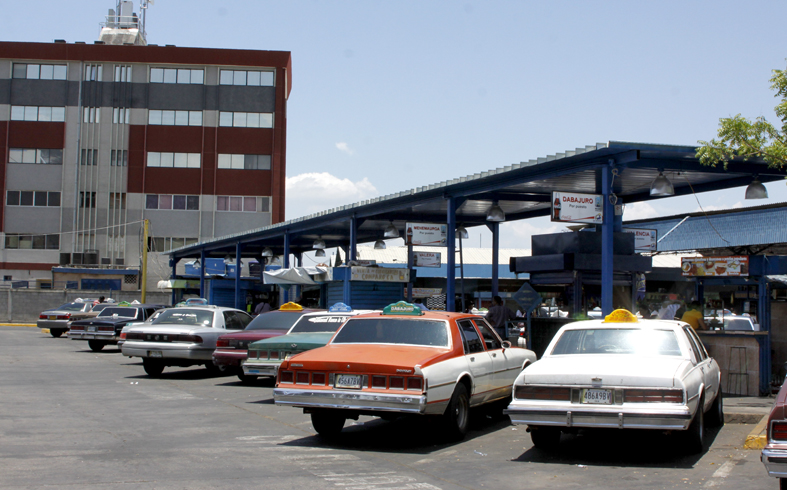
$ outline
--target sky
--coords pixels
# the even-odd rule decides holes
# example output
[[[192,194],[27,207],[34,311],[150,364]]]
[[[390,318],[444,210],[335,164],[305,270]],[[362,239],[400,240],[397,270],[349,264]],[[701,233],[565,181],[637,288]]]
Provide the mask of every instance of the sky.
[[[291,51],[294,77],[287,109],[287,219],[385,194],[397,192],[601,142],[616,141],[689,145],[715,137],[719,119],[737,114],[777,122],[773,109],[777,103],[768,81],[772,70],[787,67],[786,3],[777,1],[528,1],[378,1],[156,0],[147,15],[148,43],[182,46]],[[50,42],[54,39],[91,42],[98,38],[99,24],[115,0],[82,0],[74,2],[0,0],[0,41]],[[780,182],[767,184],[770,199],[744,202],[744,188],[628,205],[623,220],[722,209],[787,201],[787,185]],[[502,225],[501,248],[530,248],[530,235],[566,230],[541,218]],[[491,236],[483,228],[472,228],[467,246],[491,246]]]

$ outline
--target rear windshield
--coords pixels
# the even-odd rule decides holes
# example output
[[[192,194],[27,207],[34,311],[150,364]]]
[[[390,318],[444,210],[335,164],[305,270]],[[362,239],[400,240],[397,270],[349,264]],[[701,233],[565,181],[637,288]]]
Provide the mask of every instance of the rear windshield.
[[[446,323],[442,321],[386,318],[366,318],[356,319],[350,318],[331,343],[345,343],[401,344],[448,347],[448,334]]]
[[[108,303],[100,303],[102,304],[95,305],[90,311],[99,312],[103,310],[108,307],[113,306],[112,304]]]
[[[207,327],[213,327],[213,318],[214,312],[207,310],[200,310],[185,308],[173,308],[175,309],[164,310],[151,324],[193,325],[197,325]]]
[[[100,318],[111,317],[115,315],[119,317],[132,318],[136,318],[138,309],[134,308],[120,307],[109,307],[104,309],[96,316]]]
[[[584,329],[582,330],[568,330],[563,333],[552,351],[552,355],[579,354],[632,354],[650,356],[679,356],[681,353],[675,333],[671,330],[619,329]]]
[[[737,319],[724,319],[724,330],[747,331],[753,331],[754,329],[753,325],[748,318],[741,318]]]
[[[257,316],[246,326],[245,330],[289,330],[292,326],[303,314],[303,312],[297,311],[270,311]]]
[[[303,316],[292,328],[289,333],[304,333],[327,332],[335,332],[350,316],[332,315],[321,315],[319,316]]]
[[[84,303],[69,303],[60,306],[55,310],[70,311],[81,311],[84,309],[85,305]]]

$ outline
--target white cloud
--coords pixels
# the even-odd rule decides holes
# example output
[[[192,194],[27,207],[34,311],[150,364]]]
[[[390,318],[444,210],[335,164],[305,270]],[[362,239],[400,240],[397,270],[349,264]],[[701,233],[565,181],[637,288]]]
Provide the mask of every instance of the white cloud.
[[[354,182],[346,178],[342,179],[326,172],[320,173],[306,173],[286,178],[286,219],[291,219],[342,205],[349,204],[377,196],[379,193],[375,187],[367,178]]]
[[[339,150],[349,155],[353,155],[354,154],[354,150],[350,148],[348,144],[345,142],[339,142],[335,144],[335,147]]]
[[[623,216],[624,221],[629,221],[659,217],[660,213],[652,206],[646,202],[638,202],[636,203],[626,204]]]

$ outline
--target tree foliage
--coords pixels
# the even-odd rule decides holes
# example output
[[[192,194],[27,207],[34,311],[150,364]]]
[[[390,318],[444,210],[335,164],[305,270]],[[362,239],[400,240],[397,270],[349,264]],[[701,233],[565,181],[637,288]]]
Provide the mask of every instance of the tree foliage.
[[[772,89],[776,91],[775,97],[780,97],[781,101],[775,108],[775,112],[781,121],[781,128],[776,127],[761,116],[752,121],[739,115],[728,118],[721,118],[717,138],[709,141],[699,141],[700,146],[696,154],[702,165],[716,166],[720,161],[726,166],[728,162],[736,158],[746,160],[750,158],[761,157],[772,167],[781,168],[787,167],[787,70],[773,70],[773,75],[770,80]]]

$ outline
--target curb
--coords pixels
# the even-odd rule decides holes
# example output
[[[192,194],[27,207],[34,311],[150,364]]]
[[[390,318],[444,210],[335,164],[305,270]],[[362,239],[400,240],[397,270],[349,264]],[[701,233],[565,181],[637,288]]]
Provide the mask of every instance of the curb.
[[[0,327],[37,327],[37,324],[31,323],[0,323]],[[47,334],[49,331],[48,329],[41,329],[46,331]]]
[[[765,415],[748,435],[744,444],[744,449],[758,450],[764,448],[767,443],[767,426],[769,415]]]

